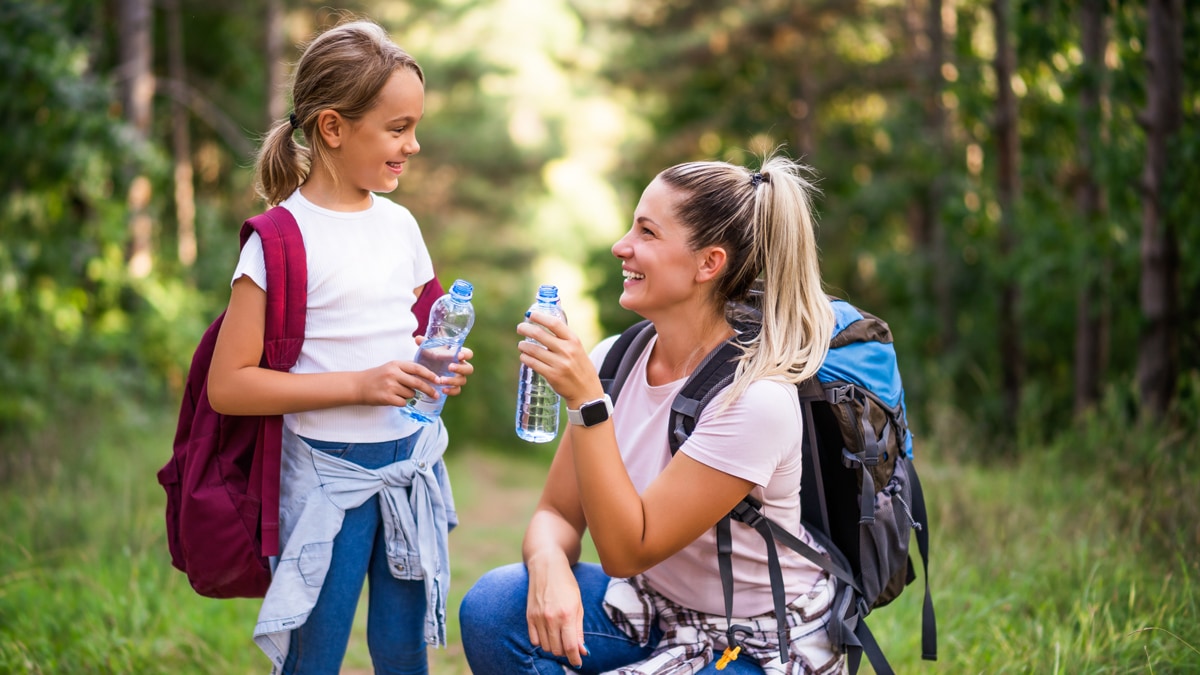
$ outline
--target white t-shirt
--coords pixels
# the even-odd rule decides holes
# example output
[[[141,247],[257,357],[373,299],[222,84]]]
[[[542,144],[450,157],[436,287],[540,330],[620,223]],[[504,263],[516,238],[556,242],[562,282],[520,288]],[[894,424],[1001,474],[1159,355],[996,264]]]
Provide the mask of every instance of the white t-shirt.
[[[764,514],[792,532],[801,533],[799,492],[801,483],[802,414],[794,385],[778,380],[762,380],[752,383],[741,398],[719,413],[725,396],[720,393],[702,412],[694,431],[678,451],[707,466],[755,483],[750,494],[764,504]],[[687,380],[681,379],[659,386],[649,386],[645,375],[648,358],[658,337],[652,339],[631,370],[615,404],[613,419],[615,434],[625,466],[639,494],[661,473],[671,459],[667,434],[671,404]],[[709,614],[725,615],[714,528],[710,528],[698,540],[642,574],[652,587],[681,606]],[[733,543],[734,617],[750,617],[773,610],[766,544],[755,530],[735,520],[731,526]],[[822,574],[820,568],[782,544],[778,549],[785,587],[792,590],[789,602],[812,587]],[[590,353],[598,369],[615,339],[609,337]]]
[[[432,262],[415,219],[407,209],[375,194],[369,209],[356,212],[331,211],[311,203],[298,190],[280,204],[294,215],[304,239],[308,266],[305,341],[292,373],[310,373],[366,370],[393,360],[412,360],[415,354],[417,320],[413,313],[414,289],[434,278]],[[392,406],[348,406],[285,415],[284,422],[297,435],[320,440],[344,442],[378,442],[406,437],[420,428]],[[266,291],[267,282],[261,241],[254,233],[244,247],[232,280],[245,275]]]

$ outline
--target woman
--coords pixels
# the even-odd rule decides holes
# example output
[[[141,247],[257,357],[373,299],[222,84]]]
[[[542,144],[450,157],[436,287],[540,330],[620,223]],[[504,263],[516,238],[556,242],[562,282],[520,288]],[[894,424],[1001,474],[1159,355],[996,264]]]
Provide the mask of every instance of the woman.
[[[810,195],[814,191],[799,164],[777,156],[768,158],[759,172],[720,162],[686,163],[662,171],[644,191],[630,230],[612,247],[626,277],[620,304],[652,321],[657,333],[636,362],[610,417],[597,370],[612,339],[588,353],[564,322],[536,313],[517,332],[537,338],[546,348],[522,342],[520,360],[547,378],[572,413],[523,543],[524,563],[491,570],[466,594],[459,612],[465,651],[474,674],[561,673],[565,663],[583,673],[711,673],[725,646],[725,611],[713,526],[748,494],[763,503],[765,515],[799,532],[802,420],[794,384],[814,375],[826,353],[834,318],[821,287]],[[722,673],[824,673],[841,671],[843,660],[831,647],[826,629],[833,586],[825,572],[783,546],[778,551],[788,593],[787,664],[781,661],[764,542],[751,528],[733,523],[734,622],[756,628],[743,640],[741,658],[729,662]],[[671,401],[707,353],[736,334],[727,310],[748,300],[756,282],[762,284],[762,326],[757,335],[743,335],[745,350],[733,381],[701,415],[693,433],[672,457],[666,431]],[[584,528],[589,528],[603,567],[578,562]]]

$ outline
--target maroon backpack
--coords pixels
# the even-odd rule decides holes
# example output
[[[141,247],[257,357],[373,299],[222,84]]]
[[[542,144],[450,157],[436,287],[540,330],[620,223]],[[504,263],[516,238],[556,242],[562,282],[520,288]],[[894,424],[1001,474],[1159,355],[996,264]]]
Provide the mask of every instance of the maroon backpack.
[[[282,416],[225,416],[214,411],[208,402],[207,376],[224,313],[208,327],[194,353],[182,399],[171,460],[156,474],[167,495],[166,512],[167,537],[173,565],[185,573],[198,594],[216,598],[263,597],[271,581],[268,557],[279,553],[279,501]],[[267,278],[267,302],[262,366],[286,372],[296,363],[304,339],[307,302],[307,260],[302,236],[292,214],[278,206],[243,223],[240,236],[243,247],[253,231],[262,239]],[[436,277],[426,285],[413,308],[422,334],[431,304],[444,292]]]

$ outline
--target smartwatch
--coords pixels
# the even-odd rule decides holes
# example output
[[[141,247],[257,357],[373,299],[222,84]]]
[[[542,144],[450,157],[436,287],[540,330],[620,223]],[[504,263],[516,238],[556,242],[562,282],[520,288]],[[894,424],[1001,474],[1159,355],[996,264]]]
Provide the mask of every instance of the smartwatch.
[[[568,423],[587,427],[591,427],[607,421],[610,417],[613,408],[611,399],[607,393],[602,398],[583,403],[578,410],[567,409]]]

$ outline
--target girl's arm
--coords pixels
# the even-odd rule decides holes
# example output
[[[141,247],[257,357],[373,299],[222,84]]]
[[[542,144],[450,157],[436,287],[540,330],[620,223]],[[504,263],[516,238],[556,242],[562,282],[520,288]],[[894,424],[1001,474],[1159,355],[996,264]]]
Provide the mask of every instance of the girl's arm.
[[[217,413],[239,415],[273,415],[349,405],[384,405],[401,406],[419,390],[431,396],[437,395],[431,382],[437,379],[431,371],[410,361],[393,361],[365,371],[297,374],[276,371],[261,367],[265,327],[266,293],[248,277],[242,275],[233,284],[230,301],[218,337],[209,371],[208,390],[210,404]],[[453,366],[458,375],[444,383],[459,388],[472,368],[468,363],[461,362]]]
[[[527,617],[530,640],[532,644],[558,656],[566,656],[572,665],[580,666],[583,649],[583,608],[579,588],[571,568],[580,559],[582,537],[586,527],[574,476],[570,440],[564,436],[553,461],[540,499],[526,532],[523,543],[523,554],[529,578]]]
[[[582,509],[605,571],[614,577],[629,577],[650,568],[694,541],[726,515],[754,486],[753,482],[718,471],[678,452],[665,469],[643,493],[638,495],[620,456],[611,421],[589,428],[571,425],[564,437],[564,447],[571,448],[571,464]],[[546,378],[572,409],[602,396],[603,390],[591,360],[567,325],[555,318],[535,313],[532,318],[559,337],[547,336],[538,325],[522,324],[517,330],[523,335],[536,337],[547,349],[523,342],[519,345],[521,361]]]

